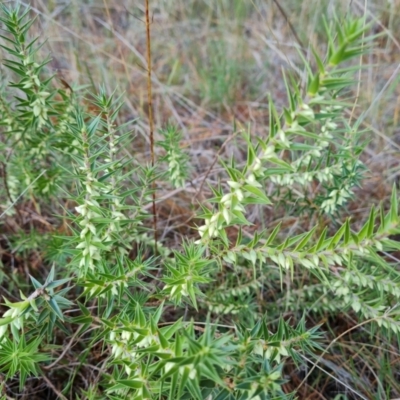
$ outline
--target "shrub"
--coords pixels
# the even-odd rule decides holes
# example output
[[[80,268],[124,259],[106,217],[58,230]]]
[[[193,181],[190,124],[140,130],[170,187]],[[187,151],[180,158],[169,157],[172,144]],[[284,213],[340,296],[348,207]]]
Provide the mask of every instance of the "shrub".
[[[169,179],[174,187],[183,187],[188,176],[188,157],[179,145],[180,131],[170,124],[163,132],[165,140],[158,144],[164,154],[153,168],[123,156],[123,149],[135,143],[131,122],[120,124],[118,117],[125,100],[101,86],[96,94],[71,89],[67,84],[61,90],[46,68],[51,58],[39,60],[39,43],[28,35],[33,22],[28,8],[2,6],[4,65],[9,70],[1,96],[1,159],[4,179],[2,225],[8,232],[11,252],[41,250],[47,278],[30,276],[29,286],[13,276],[3,278],[9,290],[4,298],[6,309],[0,321],[0,366],[3,376],[3,398],[16,380],[22,392],[29,376],[41,376],[60,398],[65,398],[72,385],[81,386],[75,396],[90,399],[288,399],[296,396],[285,388],[285,366],[293,363],[299,368],[310,360],[317,366],[331,345],[325,345],[323,329],[308,322],[306,310],[332,312],[353,310],[359,319],[358,327],[366,324],[396,336],[400,333],[397,305],[400,294],[399,272],[384,252],[400,249],[392,235],[399,232],[397,194],[394,186],[390,203],[371,208],[368,219],[356,229],[347,217],[346,203],[355,196],[353,189],[361,184],[366,169],[360,159],[365,144],[359,121],[346,118],[346,111],[353,106],[351,100],[354,75],[360,68],[350,62],[368,52],[374,36],[368,36],[370,25],[361,17],[326,23],[327,51],[323,57],[314,49],[311,62],[303,58],[306,81],[290,73],[284,74],[288,105],[279,113],[272,98],[269,102],[269,136],[255,138],[246,130],[239,131],[247,145],[245,166],[233,159],[221,161],[224,171],[217,186],[209,185],[214,196],[201,205],[197,238],[183,240],[178,249],[153,240],[148,209],[156,182]],[[283,209],[316,222],[313,229],[297,234],[278,224],[260,229],[252,216]],[[44,232],[25,224],[23,204],[29,202],[37,211],[55,217],[54,226]],[[65,363],[98,372],[98,377],[80,385],[62,368]],[[265,288],[292,284],[298,291],[288,289],[284,304],[263,293]],[[304,314],[296,323],[284,317],[287,310],[299,310]],[[307,277],[307,285],[297,279],[300,273]],[[233,321],[230,325],[220,322],[226,315]],[[51,380],[65,382],[60,390]],[[14,300],[19,289],[20,299]]]

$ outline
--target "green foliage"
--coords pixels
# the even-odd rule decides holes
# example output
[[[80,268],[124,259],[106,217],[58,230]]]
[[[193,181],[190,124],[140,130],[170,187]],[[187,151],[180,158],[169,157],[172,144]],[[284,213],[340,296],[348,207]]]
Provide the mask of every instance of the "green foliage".
[[[165,139],[157,144],[163,149],[168,171],[163,172],[160,163],[150,168],[124,156],[123,149],[135,141],[128,124],[121,124],[119,118],[125,99],[100,87],[98,93],[82,93],[58,89],[45,69],[50,59],[37,60],[39,45],[28,37],[32,21],[28,9],[2,7],[3,49],[9,55],[2,62],[9,70],[0,99],[2,150],[13,149],[10,157],[1,156],[7,170],[2,198],[7,201],[3,213],[18,218],[18,204],[28,199],[57,217],[67,228],[42,235],[38,232],[15,232],[10,240],[14,253],[45,247],[45,265],[50,271],[44,283],[32,276],[30,286],[21,286],[20,301],[4,298],[6,310],[0,319],[0,370],[7,382],[18,379],[21,391],[30,375],[38,376],[58,363],[63,356],[58,337],[72,342],[79,339],[86,345],[81,353],[72,353],[76,363],[94,363],[87,354],[95,347],[102,360],[101,378],[80,393],[89,399],[292,399],[296,394],[287,392],[285,366],[292,363],[299,367],[309,358],[316,360],[326,346],[320,326],[306,321],[304,308],[334,312],[339,308],[353,311],[361,320],[398,337],[400,330],[398,308],[400,285],[399,271],[383,254],[400,248],[392,235],[399,232],[398,195],[394,186],[389,207],[381,205],[378,213],[372,204],[369,219],[357,229],[344,217],[347,203],[354,195],[354,188],[361,184],[365,168],[359,158],[363,149],[361,133],[345,117],[350,86],[358,69],[348,62],[367,52],[370,39],[364,19],[350,19],[326,29],[328,48],[323,56],[313,49],[313,61],[303,60],[308,76],[307,94],[291,73],[284,73],[288,104],[279,114],[272,98],[269,102],[269,136],[253,138],[247,131],[242,136],[247,149],[245,166],[233,159],[220,162],[225,172],[217,186],[210,186],[214,196],[201,206],[204,223],[198,227],[197,241],[184,240],[178,249],[155,244],[148,232],[150,204],[155,182],[168,177],[173,186],[182,187],[189,176],[188,157],[178,145],[182,135],[170,124],[161,132]],[[244,229],[253,224],[248,210],[279,207],[283,204],[299,215],[317,216],[314,228],[299,234],[288,233],[280,224],[245,236]],[[255,298],[262,298],[264,288],[290,282],[302,293],[297,300],[289,292],[284,306],[273,299],[255,306]],[[208,87],[224,97],[234,86],[235,70],[214,60],[215,84]],[[283,317],[286,310],[300,310],[303,317],[296,323]],[[304,286],[293,278],[302,272],[313,284]],[[322,222],[341,216],[331,228]],[[227,315],[233,316],[229,326],[220,321]],[[75,378],[69,375],[67,387]],[[326,301],[316,302],[321,294]]]
[[[2,361],[2,371],[6,371],[6,379],[13,377],[18,371],[20,376],[19,378],[20,382],[19,390],[22,391],[27,378],[31,375],[38,376],[40,372],[39,368],[39,364],[50,360],[50,357],[39,350],[41,339],[40,337],[36,339],[31,339],[30,343],[25,343],[25,339],[24,335],[20,340],[12,340],[8,338],[3,338],[0,349],[0,358]]]
[[[174,187],[184,187],[188,174],[188,157],[179,146],[182,136],[174,125],[169,124],[161,133],[166,140],[158,142],[159,146],[165,149],[166,155],[160,158],[160,161],[164,161],[168,163],[168,172],[167,177]]]

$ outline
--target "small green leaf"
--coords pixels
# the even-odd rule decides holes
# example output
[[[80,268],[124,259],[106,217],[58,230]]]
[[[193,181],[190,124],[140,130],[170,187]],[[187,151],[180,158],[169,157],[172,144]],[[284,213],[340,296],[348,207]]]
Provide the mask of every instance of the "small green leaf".
[[[283,115],[284,113],[285,120],[288,125],[291,125],[293,123],[293,119],[291,115],[290,110],[289,110],[286,108],[283,109]]]
[[[57,315],[59,319],[64,320],[64,318],[60,308],[59,307],[56,301],[52,298],[47,302],[49,304],[53,312]]]
[[[368,238],[372,238],[373,236],[375,224],[375,210],[374,205],[371,209],[369,216],[369,218],[367,224],[368,224],[367,235]]]
[[[0,326],[7,325],[14,320],[14,318],[10,316],[7,316],[9,317],[0,318]]]
[[[251,185],[244,185],[243,188],[249,192],[255,195],[257,199],[260,202],[257,204],[263,204],[268,205],[272,204],[270,200],[268,199],[263,191],[258,188]]]
[[[127,379],[119,379],[121,380],[117,380],[117,383],[123,387],[127,388],[136,389],[141,389],[143,385],[143,383],[141,380]]]
[[[382,202],[380,205],[380,214],[379,212],[380,219],[380,223],[379,232],[384,232],[386,229],[386,220],[384,207]]]
[[[346,246],[349,242],[351,238],[350,226],[349,219],[347,219],[345,223],[344,239],[344,243]]]
[[[40,284],[40,282],[38,282],[35,278],[30,275],[29,275],[33,285],[35,288],[36,289],[42,288],[43,286],[44,285]]]
[[[280,230],[282,222],[280,222],[274,229],[268,238],[266,242],[265,246],[269,246],[273,241],[277,235]]]
[[[270,137],[274,137],[277,131],[281,129],[280,119],[277,111],[273,102],[271,95],[269,95],[269,127]]]
[[[141,306],[140,307],[139,302],[136,307],[136,310],[135,321],[140,327],[144,327],[146,324],[146,318]]]
[[[317,53],[314,47],[312,46],[311,45],[311,49],[313,53],[314,57],[318,67],[319,72],[318,76],[320,74],[324,75],[325,73],[325,68],[323,63],[321,59]],[[319,82],[319,79],[318,80]]]
[[[299,251],[303,250],[303,249],[310,240],[314,233],[317,227],[316,226],[310,230],[300,242],[296,247],[294,250],[295,251]]]
[[[51,289],[49,288],[54,288],[62,285],[72,280],[72,278],[65,278],[63,279],[57,280],[49,283],[46,287],[46,288]]]
[[[89,137],[93,136],[93,135],[96,131],[99,124],[101,120],[101,115],[99,115],[91,121],[91,122],[87,128],[87,130]]]
[[[318,72],[310,82],[308,86],[308,94],[312,96],[313,96],[318,93],[319,88],[320,84],[320,75]]]
[[[250,138],[248,134],[246,133],[244,136],[247,143],[247,164],[248,166],[252,165],[256,157],[256,154],[253,146],[250,140]]]
[[[390,217],[390,222],[393,224],[398,222],[398,203],[396,186],[394,183],[392,190],[391,200]]]
[[[338,242],[339,242],[343,235],[346,229],[346,223],[344,223],[339,229],[336,233],[331,239],[329,245],[329,249],[333,249]]]
[[[289,164],[285,162],[285,161],[275,157],[273,157],[269,159],[270,162],[280,166],[284,168],[284,171],[282,172],[288,172],[286,171],[293,172],[295,171],[293,167]]]
[[[316,253],[317,252],[323,249],[325,243],[325,239],[327,231],[327,227],[325,227],[322,233],[319,238],[315,248]]]
[[[53,265],[46,279],[45,285],[46,285],[51,282],[54,281],[55,272],[55,268],[54,265]]]

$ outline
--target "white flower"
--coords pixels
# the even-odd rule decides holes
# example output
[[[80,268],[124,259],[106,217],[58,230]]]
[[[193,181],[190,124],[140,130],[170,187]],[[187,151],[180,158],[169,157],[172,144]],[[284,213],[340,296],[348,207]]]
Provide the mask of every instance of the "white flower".
[[[75,209],[77,213],[82,215],[85,216],[87,212],[87,209],[86,204],[83,204],[77,207],[75,207]]]
[[[243,201],[244,197],[243,193],[240,189],[236,189],[235,192],[236,195],[239,202]]]
[[[261,167],[261,163],[260,159],[256,157],[256,158],[254,162],[253,171],[258,171]]]
[[[125,341],[129,341],[132,335],[132,333],[128,331],[123,331],[121,334],[121,340]]]
[[[226,204],[231,202],[232,194],[233,193],[227,193],[229,194],[225,194],[221,199],[221,203],[223,204]]]
[[[200,237],[203,237],[204,234],[207,229],[207,227],[208,226],[204,225],[198,228],[198,229]]]
[[[223,211],[223,216],[225,220],[225,221],[228,225],[231,221],[231,215],[230,211],[226,208],[224,208]]]
[[[256,179],[255,175],[251,173],[247,178],[246,181],[248,184],[254,187],[262,187],[262,186]]]
[[[267,159],[272,157],[275,156],[275,146],[273,145],[269,145],[264,152],[264,154],[262,156],[263,159]]]
[[[228,185],[234,189],[238,189],[242,186],[241,185],[239,182],[231,181],[227,181]]]

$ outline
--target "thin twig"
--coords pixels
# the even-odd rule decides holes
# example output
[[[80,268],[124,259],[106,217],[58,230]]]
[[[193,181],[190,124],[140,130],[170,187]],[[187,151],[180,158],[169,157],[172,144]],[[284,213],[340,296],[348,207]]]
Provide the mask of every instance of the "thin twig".
[[[76,337],[80,332],[80,331],[81,330],[77,329],[68,344],[64,349],[58,358],[51,364],[47,366],[42,367],[43,369],[50,370],[55,366],[58,364],[58,363],[64,356],[72,346],[74,341]]]
[[[21,214],[18,206],[16,205],[16,201],[13,200],[10,192],[7,180],[7,167],[5,163],[3,162],[1,162],[2,169],[2,173],[4,186],[6,190],[6,194],[11,204],[14,204],[14,207],[19,217],[21,223],[23,223],[22,215]],[[8,157],[7,160],[8,162]]]
[[[304,52],[304,47],[303,43],[299,37],[297,33],[288,16],[285,11],[280,4],[278,0],[273,0],[276,5],[283,16],[287,22],[289,26],[289,27],[298,43],[301,47],[301,48]]]
[[[313,366],[304,378],[301,383],[297,386],[296,391],[297,393],[299,389],[307,380],[317,366],[317,365],[324,356],[334,344],[338,341],[344,336],[350,332],[356,329],[373,321],[375,321],[382,318],[386,316],[387,315],[382,315],[384,316],[376,317],[372,318],[362,322],[350,328],[338,336],[333,340],[331,342],[318,357]]]
[[[15,200],[0,216],[0,218],[4,216],[16,203],[29,189],[46,171],[47,170],[43,170],[39,175],[39,176],[36,177],[33,182],[31,182],[28,186]]]
[[[146,27],[147,43],[147,75],[148,109],[149,120],[150,136],[150,141],[151,163],[153,169],[155,164],[154,145],[154,122],[153,118],[152,95],[152,78],[151,49],[150,25],[149,8],[149,0],[145,0]],[[156,183],[153,179],[152,186],[152,202],[153,220],[153,224],[155,247],[155,255],[157,255],[157,225],[156,202]]]
[[[192,203],[198,197],[202,190],[205,182],[207,178],[217,161],[220,154],[225,147],[239,132],[236,132],[227,138],[218,151],[213,161],[209,167],[201,183],[199,188],[196,192],[192,199]]]
[[[344,379],[339,379],[325,369],[316,364],[315,364],[317,368],[324,372],[324,373],[330,377],[335,381],[341,385],[343,385],[346,389],[350,391],[364,400],[368,400],[368,398],[364,396],[347,384]],[[314,365],[314,361],[310,359],[303,355],[304,354],[299,353],[300,357],[301,357],[308,362]],[[334,364],[332,362],[332,366],[330,363],[329,366],[333,367]],[[321,359],[318,360],[320,361],[324,360],[325,363],[326,361],[327,360]]]
[[[67,397],[66,397],[57,389],[56,388],[53,384],[47,377],[44,373],[41,375],[43,379],[44,379],[47,384],[60,399],[64,400],[68,400]]]

